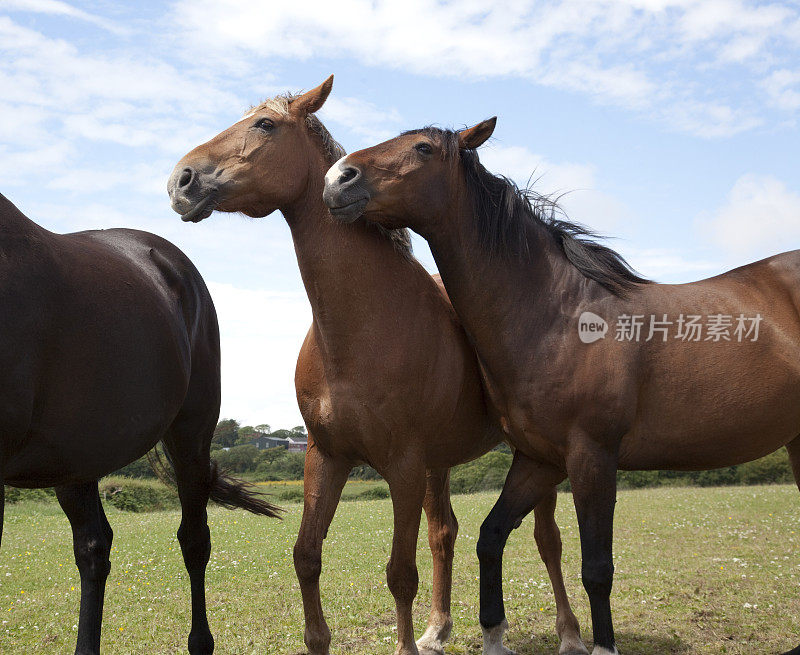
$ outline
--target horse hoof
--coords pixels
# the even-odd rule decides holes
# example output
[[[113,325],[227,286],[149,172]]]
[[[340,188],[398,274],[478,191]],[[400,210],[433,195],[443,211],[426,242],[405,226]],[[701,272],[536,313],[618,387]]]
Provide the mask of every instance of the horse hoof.
[[[418,651],[419,655],[444,655],[444,650],[443,646],[439,647],[430,648],[425,646],[418,645]]]
[[[501,623],[489,629],[482,627],[483,635],[483,655],[517,655],[515,652],[505,647],[502,642],[503,637],[509,626],[507,620],[504,618]]]
[[[190,655],[213,655],[215,645],[213,637],[210,633],[190,634],[188,642],[188,651]]]
[[[581,639],[576,637],[577,638],[566,638],[561,642],[558,654],[561,655],[589,655],[589,651],[583,643]]]
[[[620,655],[618,650],[615,646],[613,651],[601,646],[595,646],[592,652],[592,655]]]

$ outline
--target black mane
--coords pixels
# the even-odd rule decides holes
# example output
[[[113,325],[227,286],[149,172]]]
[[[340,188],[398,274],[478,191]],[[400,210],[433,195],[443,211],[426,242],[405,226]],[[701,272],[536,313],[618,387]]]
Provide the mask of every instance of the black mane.
[[[423,134],[441,144],[443,157],[451,161],[461,161],[466,177],[467,186],[472,196],[472,202],[481,241],[491,253],[525,257],[530,255],[529,234],[528,227],[533,224],[542,226],[558,245],[568,261],[587,277],[594,280],[617,296],[623,296],[628,290],[651,281],[638,275],[619,253],[597,242],[598,235],[584,226],[569,221],[555,198],[538,193],[530,188],[521,189],[507,177],[490,173],[480,162],[476,150],[460,150],[457,132],[433,127],[428,127],[403,134]]]

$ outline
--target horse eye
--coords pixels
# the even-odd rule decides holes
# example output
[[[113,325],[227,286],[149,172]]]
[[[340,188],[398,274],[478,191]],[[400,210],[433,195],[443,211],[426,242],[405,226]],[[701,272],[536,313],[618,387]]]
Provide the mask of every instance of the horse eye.
[[[274,128],[274,124],[271,120],[266,118],[261,118],[254,126],[255,128],[260,129],[266,132],[270,131]]]
[[[432,154],[432,150],[431,145],[425,142],[421,142],[414,146],[415,150],[421,154],[428,155]]]

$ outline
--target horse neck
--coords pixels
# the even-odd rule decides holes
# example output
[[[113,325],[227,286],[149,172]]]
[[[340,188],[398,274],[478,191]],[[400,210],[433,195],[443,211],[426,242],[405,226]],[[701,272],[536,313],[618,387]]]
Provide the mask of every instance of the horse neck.
[[[399,292],[414,282],[416,268],[387,237],[362,221],[349,225],[342,225],[332,219],[322,199],[324,176],[327,165],[311,172],[305,194],[291,206],[282,210],[290,227],[301,275],[311,305],[315,327],[325,356],[329,357],[363,351],[366,334],[376,339],[397,329],[397,316],[403,312],[402,303],[407,294]]]
[[[453,306],[493,379],[513,381],[514,372],[519,370],[522,353],[527,357],[545,356],[545,336],[552,337],[554,330],[560,329],[565,305],[577,305],[593,284],[571,265],[543,225],[531,224],[526,228],[530,255],[520,256],[491,252],[480,237],[471,203],[464,199],[450,203],[450,214],[426,237]]]

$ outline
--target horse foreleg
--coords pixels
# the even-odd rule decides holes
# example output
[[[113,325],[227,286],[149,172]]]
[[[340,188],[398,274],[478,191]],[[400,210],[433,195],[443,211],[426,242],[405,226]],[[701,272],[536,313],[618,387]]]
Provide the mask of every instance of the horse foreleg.
[[[346,461],[328,456],[321,452],[310,435],[305,459],[304,480],[304,506],[300,529],[294,548],[294,566],[300,585],[304,608],[305,624],[304,640],[310,655],[328,655],[331,638],[330,630],[325,620],[320,597],[319,580],[322,567],[322,546],[340,499],[341,493],[352,465]]]
[[[76,655],[97,655],[100,651],[101,627],[105,587],[110,568],[109,557],[113,535],[102,508],[99,496],[97,480],[86,484],[57,487],[56,492],[58,500],[72,527],[75,561],[80,574],[81,586],[80,610],[76,651]]]
[[[594,642],[593,655],[617,655],[610,602],[614,571],[613,558],[613,519],[616,500],[616,484],[617,462],[616,455],[587,438],[572,440],[576,444],[567,457],[567,468],[572,488],[580,534],[582,558],[582,581],[590,601]]]
[[[428,524],[428,539],[433,561],[433,582],[431,610],[426,631],[416,643],[421,652],[435,653],[440,655],[444,653],[443,643],[449,638],[452,627],[451,606],[452,572],[455,542],[458,530],[458,524],[450,502],[448,469],[427,470],[426,479],[426,491],[423,504]]]
[[[555,521],[555,513],[557,498],[557,489],[553,488],[535,508],[535,538],[540,555],[547,569],[555,597],[557,612],[556,627],[560,642],[559,655],[589,655],[587,650],[581,639],[579,623],[572,610],[565,588],[561,565],[562,543],[559,529]]]
[[[418,649],[414,639],[412,612],[412,605],[418,589],[418,572],[416,564],[416,549],[426,485],[424,465],[416,461],[402,461],[384,475],[389,485],[392,498],[394,519],[392,551],[386,570],[388,587],[394,598],[396,607],[398,643],[394,655],[418,655]]]
[[[510,532],[519,526],[526,515],[530,513],[565,476],[552,466],[535,461],[517,450],[499,498],[481,526],[477,549],[480,566],[480,621],[483,632],[483,655],[513,655],[513,651],[503,647],[503,636],[508,627],[505,614],[502,590],[502,565],[503,551]]]

